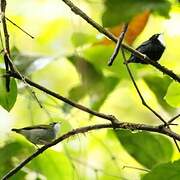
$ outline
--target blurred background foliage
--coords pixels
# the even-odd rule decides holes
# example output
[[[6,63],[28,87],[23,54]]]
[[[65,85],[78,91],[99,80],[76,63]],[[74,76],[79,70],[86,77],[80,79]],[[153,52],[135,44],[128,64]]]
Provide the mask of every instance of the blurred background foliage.
[[[39,84],[88,107],[101,112],[115,115],[119,120],[127,122],[144,123],[155,125],[160,123],[158,119],[142,105],[123,64],[122,56],[119,54],[112,67],[108,67],[107,63],[113,51],[115,45],[78,16],[74,15],[62,1],[56,0],[33,0],[29,1],[17,0],[7,1],[7,17],[33,35],[35,39],[30,38],[8,22],[12,58],[17,66],[20,72]],[[156,134],[144,132],[133,132],[122,130],[115,131],[109,130],[98,130],[71,138],[49,149],[31,162],[11,179],[26,179],[30,180],[39,179],[63,179],[67,180],[74,179],[99,179],[106,180],[121,179],[138,180],[161,179],[180,179],[180,167],[179,154],[172,140]],[[62,128],[59,135],[75,128],[96,123],[104,123],[103,119],[93,117],[51,97],[46,94],[35,89],[36,95],[44,108],[40,108],[23,83],[16,80],[11,82],[11,91],[9,95],[3,90],[4,82],[1,76],[0,84],[0,171],[0,177],[36,150],[35,147],[19,135],[10,131],[12,127],[18,128],[31,125],[48,123],[52,121],[62,121]],[[135,47],[155,33],[163,32],[167,49],[159,62],[179,75],[180,69],[179,61],[180,55],[179,47],[180,37],[180,4],[175,0],[84,0],[73,0],[74,3],[96,21],[118,36],[121,31],[123,22],[129,22],[129,28],[125,38],[126,43]],[[180,104],[180,85],[154,68],[148,65],[132,64],[131,69],[141,92],[148,104],[168,120],[178,113]],[[179,132],[180,128],[176,126],[172,130]],[[1,68],[5,67],[1,56]],[[1,75],[5,72],[2,68]]]

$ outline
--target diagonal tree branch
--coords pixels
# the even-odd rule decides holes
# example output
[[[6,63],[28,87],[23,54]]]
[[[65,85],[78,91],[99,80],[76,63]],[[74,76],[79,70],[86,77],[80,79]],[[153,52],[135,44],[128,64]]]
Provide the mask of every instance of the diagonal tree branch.
[[[84,13],[81,9],[76,6],[69,0],[61,0],[67,5],[68,5],[73,12],[78,15],[82,18],[88,23],[96,29],[101,33],[103,34],[117,44],[118,38],[116,37],[110,32],[97,23]],[[145,61],[146,63],[150,64],[156,68],[164,74],[166,74],[176,81],[179,82],[180,82],[180,77],[177,75],[171,70],[170,70],[156,62],[150,59],[149,58],[138,51],[125,44],[122,43],[122,47],[131,52],[131,53]]]
[[[19,29],[24,33],[29,36],[29,37],[33,39],[34,37],[31,35],[26,31],[19,26],[8,18],[6,17],[5,16],[6,21],[7,19],[8,21]]]
[[[143,124],[127,123],[126,122],[122,123],[116,123],[116,122],[113,124],[100,124],[89,126],[78,128],[68,132],[65,134],[61,136],[49,144],[44,146],[39,149],[34,153],[23,161],[13,169],[7,173],[7,174],[2,177],[2,180],[5,180],[11,177],[15,174],[22,168],[31,161],[42,153],[49,148],[63,141],[68,138],[81,133],[85,133],[90,131],[95,130],[107,128],[113,128],[115,127],[116,129],[119,128],[133,130],[143,130],[153,132],[155,132],[166,135],[170,137],[172,137],[177,140],[180,141],[180,135],[177,134],[173,132],[169,129],[165,127],[160,128],[159,126],[152,126]]]
[[[23,77],[24,80],[25,78],[25,80],[29,85],[34,87],[44,92],[53,97],[55,97],[55,98],[60,100],[76,108],[88,113],[104,119],[108,120],[112,122],[119,121],[112,115],[108,115],[94,111],[86,107],[74,102],[69,99],[62,96],[44,87],[36,83],[25,77],[24,76],[20,76],[18,73],[14,72],[10,72],[5,76],[9,76],[22,80],[22,78]]]

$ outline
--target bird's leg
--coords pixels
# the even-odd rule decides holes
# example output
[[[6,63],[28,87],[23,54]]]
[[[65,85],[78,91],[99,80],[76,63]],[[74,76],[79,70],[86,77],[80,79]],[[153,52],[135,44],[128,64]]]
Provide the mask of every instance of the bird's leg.
[[[37,147],[37,150],[41,149],[40,148],[36,143],[32,143]],[[37,137],[36,140],[36,142],[39,142],[40,140],[41,139]]]

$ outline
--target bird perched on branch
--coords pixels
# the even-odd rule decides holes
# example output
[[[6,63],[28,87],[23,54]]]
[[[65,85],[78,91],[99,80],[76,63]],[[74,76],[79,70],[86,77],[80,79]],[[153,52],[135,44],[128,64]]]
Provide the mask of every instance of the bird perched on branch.
[[[150,39],[144,42],[137,48],[135,49],[138,51],[147,56],[152,60],[154,61],[158,61],[161,57],[165,49],[165,45],[163,39],[162,34],[154,34]],[[137,57],[136,57],[133,53],[127,61],[127,63],[135,63],[148,64],[145,62],[141,59]]]
[[[38,144],[40,145],[44,145],[48,144],[53,141],[56,137],[58,130],[59,132],[60,124],[56,122],[54,122],[47,125],[39,125],[26,127],[18,129],[12,129],[12,131],[16,131],[15,132],[20,134],[24,136],[32,143],[37,146]]]

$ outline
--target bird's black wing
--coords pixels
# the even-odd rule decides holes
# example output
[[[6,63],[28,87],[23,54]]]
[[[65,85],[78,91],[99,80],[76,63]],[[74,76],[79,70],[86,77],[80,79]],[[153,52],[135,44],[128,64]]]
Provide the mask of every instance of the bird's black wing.
[[[147,45],[149,44],[149,40],[146,41],[141,44],[141,45],[136,48],[136,50],[141,52],[142,53],[146,52],[148,47]]]
[[[23,130],[29,130],[37,128],[38,129],[46,129],[50,126],[46,125],[38,125],[36,126],[30,126],[22,128],[20,129]]]
[[[141,44],[141,45],[136,48],[136,50],[142,53],[143,54],[145,54],[147,52],[148,48],[149,40],[146,41]],[[137,62],[145,64],[147,64],[141,60],[141,59],[137,57],[133,54],[132,53],[130,57],[127,62],[128,63],[135,62],[139,63]]]

